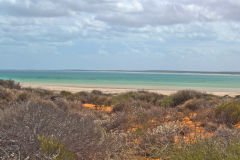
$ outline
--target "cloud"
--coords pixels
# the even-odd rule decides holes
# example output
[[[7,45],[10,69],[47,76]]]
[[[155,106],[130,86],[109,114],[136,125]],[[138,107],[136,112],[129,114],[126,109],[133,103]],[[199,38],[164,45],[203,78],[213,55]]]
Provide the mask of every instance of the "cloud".
[[[124,57],[132,56],[132,60],[142,56],[142,60],[148,57],[157,63],[158,59],[163,59],[162,62],[172,61],[177,59],[186,60],[186,57],[194,57],[187,60],[195,59],[194,56],[201,57],[204,62],[204,55],[210,58],[223,56],[229,59],[225,54],[228,53],[238,58],[239,45],[240,39],[240,2],[236,0],[127,0],[39,0],[0,0],[0,58],[3,53],[11,53],[15,52],[24,53],[36,53],[41,54],[45,52],[49,54],[54,53],[70,54],[68,52],[79,54],[95,54],[101,57],[106,57],[114,55],[118,57]]]
[[[129,0],[81,0],[77,1],[73,0],[43,0],[39,1],[35,0],[0,0],[0,7],[2,15],[7,15],[27,17],[59,17],[80,15],[85,14],[89,14],[104,22],[116,25],[131,26],[158,25],[167,25],[183,23],[188,23],[198,21],[208,21],[231,20],[240,21],[240,5],[239,1],[233,0],[209,0],[207,1],[191,0]]]

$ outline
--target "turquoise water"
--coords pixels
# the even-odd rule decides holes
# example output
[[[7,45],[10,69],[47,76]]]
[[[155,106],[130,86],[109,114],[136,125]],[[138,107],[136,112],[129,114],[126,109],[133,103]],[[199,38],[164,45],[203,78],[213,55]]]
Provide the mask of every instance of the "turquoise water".
[[[57,84],[61,84],[98,87],[107,87],[136,88],[141,88],[158,89],[171,87],[192,88],[210,88],[235,89],[240,90],[240,75],[220,74],[207,74],[185,73],[179,73],[139,72],[117,72],[113,71],[109,72],[105,71],[0,71],[0,79],[11,79],[19,82],[26,83],[40,83]]]

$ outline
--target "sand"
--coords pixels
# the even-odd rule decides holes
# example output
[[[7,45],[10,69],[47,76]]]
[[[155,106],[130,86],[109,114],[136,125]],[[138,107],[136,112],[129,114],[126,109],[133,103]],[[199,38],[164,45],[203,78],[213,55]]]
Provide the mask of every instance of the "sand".
[[[127,88],[107,87],[101,87],[81,86],[76,85],[60,84],[56,84],[38,83],[21,83],[21,86],[26,87],[34,88],[38,88],[50,90],[57,92],[63,91],[69,91],[73,93],[84,91],[90,92],[93,90],[98,90],[104,92],[102,93],[111,94],[117,94],[132,91],[147,91],[165,95],[169,95],[174,93],[181,89],[180,88],[173,90],[175,89],[149,89],[143,88],[145,89],[137,88]],[[237,95],[240,95],[240,91],[228,89],[229,90],[224,91],[221,89],[210,90],[200,88],[202,89],[195,89],[206,93],[207,93],[220,96],[228,95],[233,97]]]

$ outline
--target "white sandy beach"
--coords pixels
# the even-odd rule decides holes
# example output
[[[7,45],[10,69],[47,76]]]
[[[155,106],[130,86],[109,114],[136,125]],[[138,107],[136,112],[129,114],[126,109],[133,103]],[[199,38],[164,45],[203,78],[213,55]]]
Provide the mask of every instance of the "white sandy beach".
[[[184,88],[178,88],[174,90],[173,88],[163,89],[157,89],[137,88],[127,88],[107,87],[101,87],[81,86],[75,85],[61,84],[57,84],[37,83],[21,83],[21,86],[26,87],[34,88],[38,88],[50,90],[57,92],[62,91],[69,91],[73,93],[79,92],[81,91],[85,91],[89,92],[93,90],[98,90],[104,92],[104,93],[115,94],[131,91],[147,91],[165,95],[169,95],[174,93],[179,90]],[[228,95],[233,97],[237,95],[240,95],[240,91],[236,90],[226,89],[225,90],[221,89],[210,90],[206,89],[195,89],[197,90],[211,94],[217,95],[220,96]]]

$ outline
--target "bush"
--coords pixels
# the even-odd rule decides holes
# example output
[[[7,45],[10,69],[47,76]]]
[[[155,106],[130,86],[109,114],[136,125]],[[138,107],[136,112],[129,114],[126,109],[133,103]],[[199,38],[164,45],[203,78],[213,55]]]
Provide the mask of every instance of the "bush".
[[[175,142],[175,136],[178,136],[182,132],[184,128],[180,125],[176,123],[171,123],[173,124],[163,124],[154,129],[150,131],[150,130],[145,134],[139,144],[139,153],[147,157],[154,158],[166,158]]]
[[[96,95],[102,95],[103,93],[101,91],[97,90],[93,90],[91,93],[91,94]]]
[[[15,82],[12,80],[0,80],[0,86],[5,87],[3,88],[16,89],[21,89],[21,88],[20,84]]]
[[[66,97],[72,96],[72,93],[68,91],[62,91],[61,90],[60,95]]]
[[[174,107],[178,105],[182,104],[186,101],[190,99],[197,98],[201,98],[205,96],[205,94],[203,94],[203,93],[191,90],[181,90],[176,93],[169,96],[166,96],[162,101],[161,105],[164,107]]]
[[[105,134],[103,129],[95,124],[92,117],[77,114],[73,114],[65,112],[57,107],[52,103],[44,101],[39,101],[35,100],[33,103],[33,101],[19,104],[10,108],[6,109],[0,117],[0,138],[5,141],[4,146],[0,144],[0,148],[6,148],[5,152],[10,153],[14,153],[16,154],[21,153],[21,160],[28,157],[31,159],[37,159],[41,156],[44,156],[41,150],[40,143],[38,137],[40,136],[47,137],[51,137],[56,140],[61,140],[62,144],[71,152],[73,152],[81,159],[93,159],[96,157],[103,159],[106,157],[108,147],[105,146]],[[14,142],[14,146],[18,146],[14,149],[11,142]]]
[[[172,160],[239,160],[240,158],[240,144],[239,137],[232,137],[230,141],[227,142],[220,138],[215,139],[215,138],[210,139],[206,139],[200,140],[193,144],[189,145],[185,145],[181,147],[177,147],[177,145],[174,150],[173,148],[171,155],[168,157]]]
[[[203,99],[199,99],[193,98],[195,99],[191,99],[187,101],[183,104],[183,108],[189,109],[193,111],[197,110],[197,109],[201,108],[204,102],[204,100]]]
[[[60,142],[60,141],[50,137],[43,137],[39,136],[38,139],[40,143],[40,147],[43,154],[45,158],[51,160],[49,159],[58,160],[77,160],[77,156],[72,152],[68,151],[68,150],[65,145]]]
[[[113,112],[130,112],[139,111],[141,109],[148,109],[152,107],[152,105],[148,103],[137,100],[130,100],[126,101],[123,101],[113,106]]]
[[[240,95],[236,95],[235,97],[236,99],[240,99]]]
[[[10,102],[14,100],[15,99],[15,95],[14,94],[11,90],[2,88],[0,88],[0,101],[5,101]]]
[[[0,85],[0,110],[2,110],[8,107],[8,105],[14,102],[15,98],[16,98],[14,93],[9,89],[2,88]]]
[[[163,98],[163,95],[158,94],[144,91],[139,91],[137,92],[129,92],[121,94],[118,95],[113,97],[112,99],[112,103],[115,104],[119,103],[123,101],[128,101],[132,100],[141,101],[147,103],[153,104],[156,105],[159,100]]]
[[[21,91],[23,92],[19,92],[18,96],[17,94],[17,99],[16,100],[20,102],[25,102],[29,100],[29,98],[30,100],[33,95],[30,93],[26,91]]]
[[[215,112],[215,116],[218,120],[219,122],[229,124],[235,124],[239,122],[240,122],[240,105],[236,102],[230,102],[232,103],[223,104],[216,107]]]

